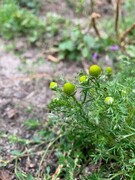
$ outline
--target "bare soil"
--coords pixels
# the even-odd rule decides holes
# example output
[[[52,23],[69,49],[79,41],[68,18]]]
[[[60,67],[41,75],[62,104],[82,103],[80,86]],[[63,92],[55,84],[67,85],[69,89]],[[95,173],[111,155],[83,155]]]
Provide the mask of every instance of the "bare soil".
[[[29,119],[39,120],[42,124],[46,121],[48,112],[47,105],[52,97],[53,96],[52,92],[49,88],[49,84],[51,80],[57,80],[59,76],[63,76],[67,79],[72,79],[75,73],[79,71],[81,67],[80,67],[79,63],[68,62],[63,62],[55,63],[48,60],[45,55],[40,52],[36,49],[28,49],[25,53],[20,56],[16,56],[13,52],[6,52],[5,47],[6,43],[2,40],[0,40],[0,94],[0,148],[0,161],[1,167],[3,163],[13,159],[13,156],[11,155],[11,151],[16,150],[20,150],[23,148],[11,142],[9,137],[12,135],[26,139],[30,139],[30,137],[37,133],[29,130],[24,126],[24,122]],[[12,175],[14,180],[14,161],[11,161],[1,173],[4,173],[7,169],[10,176]],[[36,165],[35,162],[31,162],[34,164],[34,170],[31,169],[30,172],[35,170]],[[22,61],[22,57],[25,58],[25,65]],[[38,61],[41,57],[42,61],[40,65]],[[24,170],[26,173],[26,162]],[[2,174],[0,177],[4,176]]]

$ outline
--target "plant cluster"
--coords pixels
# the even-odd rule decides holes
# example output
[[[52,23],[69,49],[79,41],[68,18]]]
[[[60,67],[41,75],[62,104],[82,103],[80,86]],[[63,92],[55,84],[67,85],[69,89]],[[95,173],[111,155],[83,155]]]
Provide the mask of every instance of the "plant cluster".
[[[0,8],[0,26],[1,30],[0,35],[8,39],[10,39],[17,36],[27,36],[31,42],[35,42],[37,40],[42,37],[45,31],[45,22],[38,18],[28,10],[19,8],[19,7],[15,2],[11,1],[10,3],[3,3]]]
[[[0,35],[5,38],[7,39],[11,39],[15,37],[22,36],[27,38],[29,42],[34,43],[37,41],[42,41],[42,42],[47,39],[47,40],[52,37],[54,37],[60,34],[61,33],[61,29],[70,25],[71,25],[71,22],[68,20],[64,18],[59,15],[55,14],[51,14],[49,13],[47,14],[45,19],[43,19],[39,18],[30,11],[24,8],[20,8],[16,2],[14,1],[7,1],[3,3],[0,8],[0,26],[1,30]]]
[[[46,35],[49,37],[54,37],[61,34],[63,32],[63,28],[64,29],[71,26],[72,22],[71,24],[71,21],[65,18],[58,14],[54,13],[47,13],[46,18]]]
[[[103,54],[108,54],[113,60],[116,56],[117,55],[121,53],[120,50],[119,52],[120,48],[118,44],[117,46],[117,42],[115,38],[113,37],[102,37],[102,39],[94,37],[88,33],[83,31],[82,27],[80,25],[76,25],[72,30],[67,30],[62,32],[60,40],[57,46],[59,54],[58,58],[61,60],[66,58],[70,60],[77,61],[79,61],[83,59],[92,60],[90,59],[94,58],[94,54],[102,55]]]
[[[98,172],[95,170],[97,177],[104,178],[109,178],[109,180],[117,178],[120,179],[135,179],[135,168],[134,164],[135,160],[135,124],[134,120],[135,114],[134,88],[135,84],[133,77],[135,73],[134,69],[132,68],[133,64],[132,60],[126,60],[123,67],[119,66],[119,71],[115,76],[111,67],[107,67],[104,71],[97,65],[90,66],[89,70],[89,74],[80,73],[75,79],[73,83],[72,82],[64,81],[62,86],[53,81],[50,85],[50,88],[56,92],[56,97],[52,99],[51,103],[49,104],[52,114],[52,118],[54,114],[56,124],[60,125],[61,132],[66,138],[66,143],[68,140],[68,145],[71,144],[69,152],[71,151],[69,156],[73,162],[69,169],[72,171],[69,178],[73,179],[77,176],[75,175],[83,172],[83,164],[92,163],[99,166]],[[77,162],[73,155],[77,153]],[[92,178],[93,174],[91,176],[87,175],[86,178]],[[60,178],[65,171],[59,174]],[[63,165],[65,168],[66,164]]]
[[[61,36],[61,38],[58,45],[58,50],[59,54],[58,58],[61,59],[67,58],[67,59],[71,60],[75,60],[79,61],[83,59],[92,60],[90,59],[94,58],[94,54],[100,54],[107,53],[111,56],[113,57],[114,56],[114,52],[115,50],[115,55],[118,54],[116,51],[119,50],[119,46],[116,50],[111,49],[115,43],[115,40],[111,38],[103,38],[102,40],[94,37],[88,34],[83,32],[81,27],[79,25],[69,32],[65,31]]]
[[[126,14],[126,11],[130,10],[131,14],[133,10],[133,7],[132,9],[133,4],[130,0],[126,2],[123,6],[119,0],[116,3],[116,10],[114,18],[108,19],[101,17],[101,15],[95,12],[94,11],[94,5],[97,3],[93,1],[90,2],[93,4],[93,12],[89,19],[89,16],[86,12],[86,16],[87,22],[84,28],[79,25],[75,25],[75,28],[72,27],[72,31],[71,29],[63,33],[62,32],[61,38],[58,44],[59,59],[64,59],[66,58],[70,60],[82,60],[84,59],[91,60],[93,56],[92,55],[96,53],[100,55],[105,54],[109,55],[110,59],[117,59],[116,55],[123,53],[123,52],[133,56],[132,49],[133,49],[134,39],[133,39],[135,23],[134,25],[134,19],[130,16]],[[81,7],[86,6],[88,2],[84,0],[81,0],[77,3],[79,3]],[[123,19],[120,15],[120,9],[122,9],[123,15]],[[93,34],[92,28],[93,29],[95,33],[95,37],[90,34]],[[115,53],[113,52],[111,51],[115,51]]]

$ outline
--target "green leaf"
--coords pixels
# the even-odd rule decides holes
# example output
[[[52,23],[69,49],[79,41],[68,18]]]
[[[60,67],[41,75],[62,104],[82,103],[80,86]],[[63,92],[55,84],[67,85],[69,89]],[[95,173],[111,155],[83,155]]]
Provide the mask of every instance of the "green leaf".
[[[24,19],[21,23],[22,26],[24,26],[28,24],[29,20],[27,17],[26,19]]]
[[[18,150],[14,150],[9,153],[15,156],[23,156],[24,153]]]
[[[132,164],[134,164],[135,166],[135,158],[131,159],[129,159],[129,163]]]
[[[84,47],[82,51],[82,53],[83,57],[87,58],[89,54],[89,49],[86,47]]]
[[[134,47],[135,46],[131,45],[127,47],[126,52],[130,57],[135,57]]]
[[[29,119],[24,122],[25,127],[26,125],[28,129],[32,129],[33,130],[39,127],[40,123],[39,120],[33,119]]]
[[[25,177],[26,179],[25,173],[24,175],[21,171],[17,171],[16,174],[17,178],[20,180],[24,180]]]
[[[95,39],[92,37],[88,35],[85,35],[83,39],[85,44],[90,48],[93,48],[95,45]]]
[[[64,59],[65,57],[65,53],[63,51],[59,53],[58,58],[60,60]]]
[[[27,180],[34,180],[34,177],[30,174],[27,175]]]
[[[74,49],[74,45],[72,41],[70,40],[66,40],[68,41],[65,41],[61,43],[60,42],[59,49],[62,50],[67,50],[72,51]]]

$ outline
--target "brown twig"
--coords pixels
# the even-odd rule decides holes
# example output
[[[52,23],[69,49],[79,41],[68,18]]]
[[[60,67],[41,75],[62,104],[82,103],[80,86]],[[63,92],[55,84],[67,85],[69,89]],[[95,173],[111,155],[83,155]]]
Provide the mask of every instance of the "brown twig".
[[[52,179],[50,180],[55,180],[58,175],[59,175],[61,170],[63,166],[64,165],[59,165],[56,170],[54,174],[52,175]]]
[[[115,23],[115,29],[116,37],[119,38],[119,25],[118,27],[119,23],[119,13],[121,0],[117,0],[116,9]]]
[[[50,180],[55,180],[56,178],[60,173],[63,166],[63,164],[59,165],[58,164],[58,168],[57,166],[55,173],[52,175],[52,179]],[[66,155],[65,151],[64,153],[64,157]]]
[[[130,26],[132,27],[130,27],[122,33],[121,37],[120,38],[120,42],[123,42],[128,34],[131,32],[132,32],[133,29],[135,29],[135,23]]]
[[[95,13],[92,13],[91,17],[91,21],[96,34],[100,39],[101,37],[100,33],[97,27],[96,20],[97,19],[101,17],[100,14],[98,14],[94,12]]]

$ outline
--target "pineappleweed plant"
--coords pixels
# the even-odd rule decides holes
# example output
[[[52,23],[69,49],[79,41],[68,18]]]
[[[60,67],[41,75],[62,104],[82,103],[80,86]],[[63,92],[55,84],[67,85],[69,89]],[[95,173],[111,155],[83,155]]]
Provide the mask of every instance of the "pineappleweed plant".
[[[115,76],[112,69],[110,66],[103,70],[100,66],[96,65],[90,66],[89,70],[89,74],[81,73],[77,76],[73,82],[69,82],[65,81],[62,86],[59,85],[53,82],[56,88],[49,86],[52,90],[56,91],[56,97],[52,99],[51,103],[49,105],[50,110],[51,108],[51,113],[57,117],[57,121],[61,124],[61,131],[66,134],[66,136],[73,145],[73,151],[79,149],[83,153],[85,152],[84,156],[87,156],[91,162],[97,164],[101,162],[102,173],[98,172],[102,178],[108,178],[112,179],[116,177],[121,178],[131,179],[135,179],[135,113],[134,92],[135,94],[134,85],[135,85],[133,77],[135,73],[133,67],[132,61],[127,61],[124,63],[122,63],[122,68],[120,65],[118,73]]]

